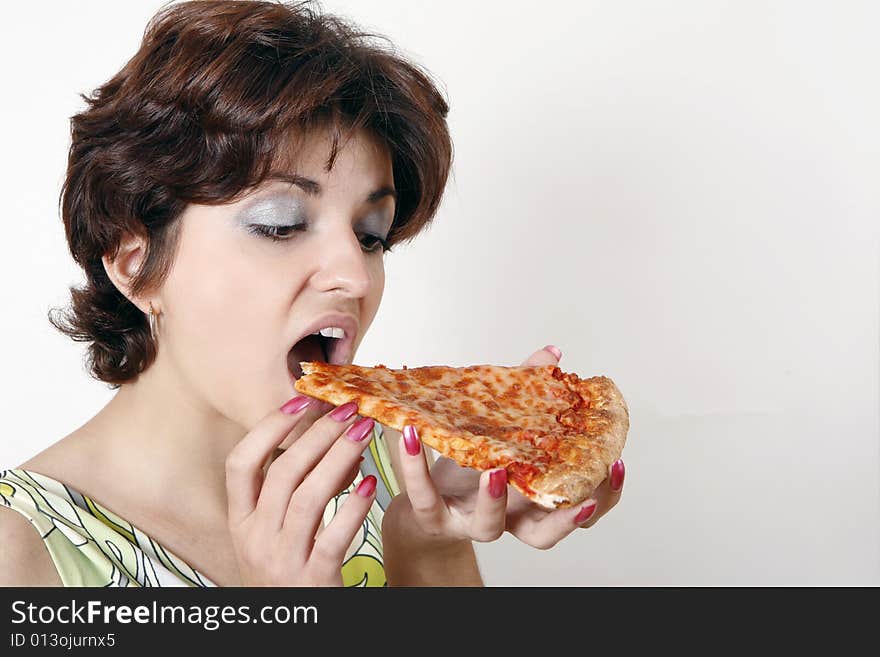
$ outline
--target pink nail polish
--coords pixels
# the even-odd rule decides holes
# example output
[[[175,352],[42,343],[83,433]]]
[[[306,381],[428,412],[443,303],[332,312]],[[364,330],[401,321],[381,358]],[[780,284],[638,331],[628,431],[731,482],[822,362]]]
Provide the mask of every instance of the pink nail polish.
[[[619,459],[612,465],[610,479],[610,487],[613,492],[617,492],[621,490],[624,481],[625,473],[625,469],[623,461]]]
[[[312,401],[310,397],[303,395],[298,395],[285,403],[280,409],[284,414],[292,415],[297,413],[307,407],[310,403]]]
[[[337,407],[334,411],[330,413],[330,417],[335,420],[341,422],[348,420],[357,412],[358,408],[357,403],[352,401]]]
[[[557,347],[553,345],[548,345],[543,348],[548,351],[554,355],[557,361],[561,360],[562,354],[561,350]]]
[[[498,499],[504,494],[507,482],[507,474],[505,469],[500,469],[491,472],[489,476],[489,485],[488,487],[491,497]]]
[[[414,456],[420,453],[420,443],[414,426],[410,425],[405,425],[403,429],[403,434],[404,444],[407,454]]]
[[[374,491],[376,486],[377,480],[374,475],[369,475],[364,478],[356,488],[355,491],[360,497],[369,497]]]
[[[362,441],[372,431],[374,424],[374,420],[371,418],[362,418],[353,424],[346,432],[346,437],[353,441],[358,442]]]
[[[596,509],[596,501],[591,501],[582,508],[574,518],[574,524],[580,524],[588,520],[594,513]]]

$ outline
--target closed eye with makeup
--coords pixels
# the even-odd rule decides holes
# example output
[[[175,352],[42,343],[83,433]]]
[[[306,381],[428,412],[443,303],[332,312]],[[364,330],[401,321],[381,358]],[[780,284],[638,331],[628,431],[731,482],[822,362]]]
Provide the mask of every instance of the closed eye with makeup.
[[[272,194],[260,195],[247,202],[241,213],[241,223],[251,235],[277,243],[295,243],[304,235],[315,229],[315,221],[305,203],[290,192],[276,192]],[[396,194],[392,189],[382,188],[368,195],[367,202],[373,206],[363,217],[355,222],[353,228],[365,253],[382,253],[390,251],[388,236],[393,221],[394,205],[387,202],[387,198],[393,198]],[[306,179],[296,177],[301,181]]]

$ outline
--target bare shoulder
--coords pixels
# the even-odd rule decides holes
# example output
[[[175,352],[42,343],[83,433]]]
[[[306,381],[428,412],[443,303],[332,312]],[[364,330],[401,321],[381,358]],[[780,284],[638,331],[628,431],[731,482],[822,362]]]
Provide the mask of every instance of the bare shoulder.
[[[5,587],[19,586],[26,587],[36,587],[63,586],[47,548],[35,526],[25,517],[16,511],[0,505],[0,543],[3,547],[0,559],[0,586]]]

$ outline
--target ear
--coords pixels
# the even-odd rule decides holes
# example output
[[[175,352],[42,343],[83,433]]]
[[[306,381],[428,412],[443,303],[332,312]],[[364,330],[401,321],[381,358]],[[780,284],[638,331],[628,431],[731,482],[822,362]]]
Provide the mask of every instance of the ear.
[[[131,281],[141,266],[146,255],[147,244],[146,237],[127,234],[120,243],[119,247],[115,255],[105,254],[102,258],[105,271],[110,279],[119,291],[145,314],[149,311],[148,299],[134,298],[131,292]]]

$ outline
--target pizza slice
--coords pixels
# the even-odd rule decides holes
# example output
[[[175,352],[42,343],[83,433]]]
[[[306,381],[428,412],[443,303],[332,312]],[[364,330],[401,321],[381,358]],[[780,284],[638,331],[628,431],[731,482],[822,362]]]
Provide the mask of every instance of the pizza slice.
[[[433,366],[394,370],[378,364],[375,368],[302,361],[303,376],[294,383],[297,391],[336,405],[356,400],[359,412],[401,432],[405,424],[414,425],[422,442],[463,466],[484,470],[505,467],[509,482],[526,497],[547,509],[569,507],[584,501],[606,477],[609,466],[621,456],[629,426],[628,407],[613,381],[603,376],[582,379],[553,365],[512,367],[481,365],[460,368]]]

